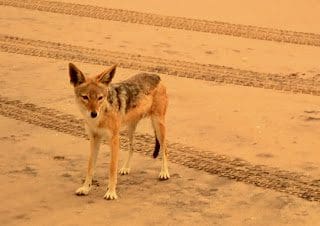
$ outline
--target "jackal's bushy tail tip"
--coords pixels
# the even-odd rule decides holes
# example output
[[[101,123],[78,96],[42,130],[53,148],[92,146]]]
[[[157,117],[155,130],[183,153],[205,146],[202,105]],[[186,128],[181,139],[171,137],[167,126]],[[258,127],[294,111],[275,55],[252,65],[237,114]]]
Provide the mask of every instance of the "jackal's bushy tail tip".
[[[155,140],[156,140],[154,151],[153,154],[153,158],[157,158],[157,157],[159,153],[160,148],[160,144],[156,136]]]

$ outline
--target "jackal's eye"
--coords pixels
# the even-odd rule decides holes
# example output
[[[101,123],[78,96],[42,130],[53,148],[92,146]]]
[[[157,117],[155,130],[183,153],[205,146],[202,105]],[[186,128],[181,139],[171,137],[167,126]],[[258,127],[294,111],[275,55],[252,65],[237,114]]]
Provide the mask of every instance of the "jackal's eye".
[[[84,95],[82,96],[81,96],[83,100],[88,100],[88,96]]]
[[[99,96],[98,99],[98,100],[102,100],[103,98],[103,96]]]

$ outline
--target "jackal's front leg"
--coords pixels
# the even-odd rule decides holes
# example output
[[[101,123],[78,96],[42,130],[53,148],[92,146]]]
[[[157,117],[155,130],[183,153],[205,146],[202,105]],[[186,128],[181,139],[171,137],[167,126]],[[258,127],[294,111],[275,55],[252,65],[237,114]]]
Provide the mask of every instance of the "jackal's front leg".
[[[122,167],[119,171],[120,174],[123,175],[129,174],[130,170],[131,160],[133,153],[133,142],[134,134],[137,124],[137,122],[132,122],[128,127],[129,146],[129,151],[126,159]]]
[[[109,173],[109,182],[107,191],[105,195],[104,194],[104,198],[110,200],[117,199],[116,189],[117,179],[118,158],[119,152],[119,132],[115,132],[117,133],[113,134],[110,142],[111,156],[110,168]]]
[[[82,186],[76,190],[76,194],[79,195],[87,195],[91,189],[95,168],[97,157],[99,150],[101,142],[101,137],[97,135],[91,134],[90,135],[90,157],[89,157],[87,173],[85,181],[83,185],[84,186]]]

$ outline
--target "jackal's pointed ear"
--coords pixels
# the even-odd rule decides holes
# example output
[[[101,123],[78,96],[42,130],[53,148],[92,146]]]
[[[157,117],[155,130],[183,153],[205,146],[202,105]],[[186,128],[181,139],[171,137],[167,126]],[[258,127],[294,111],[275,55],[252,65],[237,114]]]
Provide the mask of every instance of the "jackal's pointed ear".
[[[84,74],[74,65],[75,64],[69,63],[69,69],[70,83],[74,85],[75,86],[82,84],[84,81],[85,83],[85,78]]]
[[[107,85],[111,82],[115,74],[116,70],[117,64],[112,65],[110,68],[107,69],[97,76],[97,81],[98,81]]]

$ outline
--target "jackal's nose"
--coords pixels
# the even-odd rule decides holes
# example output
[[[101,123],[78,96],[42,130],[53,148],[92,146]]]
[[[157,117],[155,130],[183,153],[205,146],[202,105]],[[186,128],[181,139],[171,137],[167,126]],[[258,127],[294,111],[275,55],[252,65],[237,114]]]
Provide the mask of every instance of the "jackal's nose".
[[[97,112],[91,112],[91,117],[93,118],[97,117]]]

